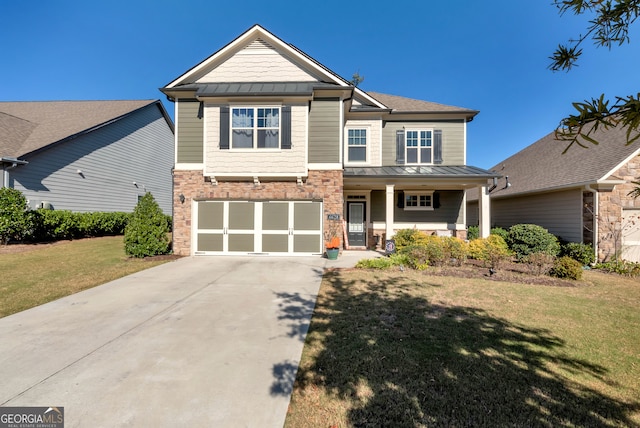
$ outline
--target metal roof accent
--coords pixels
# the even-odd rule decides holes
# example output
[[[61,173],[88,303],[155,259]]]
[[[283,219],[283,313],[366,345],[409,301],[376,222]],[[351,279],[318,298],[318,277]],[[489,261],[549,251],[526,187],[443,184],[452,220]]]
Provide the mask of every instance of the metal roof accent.
[[[401,177],[405,178],[410,177],[441,178],[484,178],[488,179],[501,176],[500,174],[472,166],[464,165],[455,166],[433,165],[417,165],[415,166],[393,166],[371,167],[345,167],[343,174],[344,178],[353,177],[387,178],[394,177]]]
[[[340,89],[344,89],[344,87],[331,83],[321,82],[224,82],[222,83],[195,83],[182,85],[176,88],[183,90],[196,90],[196,97],[213,97],[236,96],[293,96],[298,95],[303,96],[309,96],[313,94],[314,90],[331,88]]]

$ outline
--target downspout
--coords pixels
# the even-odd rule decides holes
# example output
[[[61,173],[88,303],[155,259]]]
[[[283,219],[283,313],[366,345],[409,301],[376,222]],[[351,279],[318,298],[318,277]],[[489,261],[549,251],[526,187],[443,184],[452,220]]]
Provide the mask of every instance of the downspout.
[[[15,162],[9,166],[7,167],[3,166],[3,177],[2,186],[0,186],[0,187],[5,188],[3,187],[8,187],[9,181],[9,170],[17,167],[17,163]]]
[[[599,234],[598,236],[599,210],[599,195],[597,190],[592,188],[590,184],[584,186],[585,191],[591,192],[593,196],[593,208],[592,212],[593,220],[593,244],[595,255],[596,262],[600,261],[599,260],[598,243]]]

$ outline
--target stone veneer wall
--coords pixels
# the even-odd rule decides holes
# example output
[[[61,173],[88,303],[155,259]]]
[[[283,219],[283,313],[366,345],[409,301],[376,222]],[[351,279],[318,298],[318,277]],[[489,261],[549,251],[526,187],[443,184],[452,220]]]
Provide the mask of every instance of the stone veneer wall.
[[[616,186],[612,192],[599,192],[598,196],[599,200],[598,233],[598,260],[607,260],[613,257],[621,251],[621,229],[630,226],[622,224],[622,212],[623,208],[640,208],[640,198],[635,199],[627,194],[636,187],[631,181],[637,181],[640,175],[640,157],[635,157],[625,165],[613,173],[611,178],[617,178],[625,180],[625,184]]]
[[[245,200],[322,200],[324,213],[324,235],[328,235],[332,226],[331,222],[327,220],[327,214],[343,213],[343,175],[341,170],[309,171],[309,175],[303,184],[299,185],[294,181],[284,181],[266,182],[256,185],[252,182],[238,181],[221,181],[216,185],[205,181],[201,171],[187,171],[179,170],[174,172],[173,178],[174,182],[173,203],[174,207],[173,218],[173,250],[176,255],[191,255],[191,237],[192,201],[217,199],[222,200],[232,199]],[[184,204],[179,199],[181,193],[185,197]],[[342,243],[342,233],[340,237]]]

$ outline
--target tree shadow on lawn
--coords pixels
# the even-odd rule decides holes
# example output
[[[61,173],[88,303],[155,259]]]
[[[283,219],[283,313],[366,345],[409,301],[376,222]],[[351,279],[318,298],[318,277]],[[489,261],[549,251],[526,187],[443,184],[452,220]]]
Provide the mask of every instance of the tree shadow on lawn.
[[[629,416],[640,409],[640,402],[624,403],[572,381],[559,373],[582,374],[605,382],[605,367],[567,357],[563,352],[564,342],[547,330],[529,328],[492,316],[477,308],[431,304],[424,299],[409,295],[409,285],[404,286],[401,279],[393,278],[366,284],[343,280],[340,272],[329,272],[326,277],[333,287],[319,297],[307,340],[308,347],[321,349],[318,355],[301,364],[296,377],[296,388],[303,391],[307,388],[321,389],[352,404],[347,416],[349,424],[356,427],[471,426],[535,426],[554,427],[587,426],[592,427],[637,426]],[[274,367],[274,376],[293,376]]]

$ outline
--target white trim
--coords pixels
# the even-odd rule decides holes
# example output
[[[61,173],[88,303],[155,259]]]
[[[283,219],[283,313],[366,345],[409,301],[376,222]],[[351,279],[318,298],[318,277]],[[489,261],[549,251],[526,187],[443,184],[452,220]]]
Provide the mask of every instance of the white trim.
[[[403,202],[405,212],[406,211],[433,211],[434,209],[433,205],[434,201],[433,198],[434,190],[427,191],[419,190],[421,191],[409,190],[404,190],[404,196],[405,200]],[[407,196],[416,196],[418,199],[418,206],[407,206],[407,202],[406,200]],[[426,205],[424,206],[420,205],[419,196],[430,196],[430,205]]]
[[[598,182],[605,181],[616,171],[630,161],[635,157],[637,157],[640,153],[640,149],[639,149],[635,151],[632,154],[626,158],[620,163],[613,168],[613,169],[603,176],[597,180]]]
[[[174,170],[204,170],[204,163],[176,163],[174,167]]]
[[[404,151],[405,161],[404,165],[411,166],[430,165],[434,165],[434,128],[430,128],[414,126],[408,126],[404,128]],[[412,163],[408,161],[408,154],[407,152],[409,148],[415,149],[418,151],[417,156],[421,161],[420,151],[423,147],[420,144],[420,132],[431,132],[431,146],[423,146],[425,148],[429,148],[431,152],[431,162],[416,162]],[[418,146],[413,146],[409,147],[407,144],[407,132],[418,132]]]
[[[370,148],[371,144],[371,138],[372,133],[370,124],[362,125],[356,125],[349,125],[344,127],[344,164],[347,166],[367,166],[371,165],[371,152]],[[364,130],[366,133],[365,156],[365,161],[349,161],[349,130]],[[360,146],[353,146],[356,147],[362,147]]]
[[[343,170],[343,167],[342,163],[309,163],[308,165],[308,169],[311,170]]]
[[[463,122],[463,164],[466,165],[467,163],[467,122],[465,119]],[[444,149],[445,143],[444,145],[444,141],[442,141],[442,149]]]
[[[209,177],[248,177],[253,179],[255,177],[291,177],[298,178],[296,177],[306,176],[306,173],[299,172],[283,173],[262,173],[256,174],[255,172],[237,173],[229,173],[211,172],[207,172],[202,175]]]
[[[455,223],[445,223],[441,222],[435,223],[421,222],[417,223],[413,222],[394,222],[392,226],[394,230],[407,229],[428,230],[463,230],[467,228],[463,225]],[[373,229],[385,229],[386,225],[386,222],[381,222],[377,221],[372,223]]]
[[[282,149],[282,103],[267,103],[269,104],[255,103],[250,104],[242,103],[229,103],[229,146],[228,150],[234,152],[248,152],[252,153],[265,152],[280,152]],[[233,148],[233,109],[252,109],[254,113],[252,130],[254,133],[252,143],[254,147]],[[278,148],[268,147],[262,148],[258,147],[258,137],[260,129],[267,130],[274,130],[276,127],[260,128],[258,126],[258,109],[278,109]],[[239,129],[250,129],[245,127],[238,128]]]

